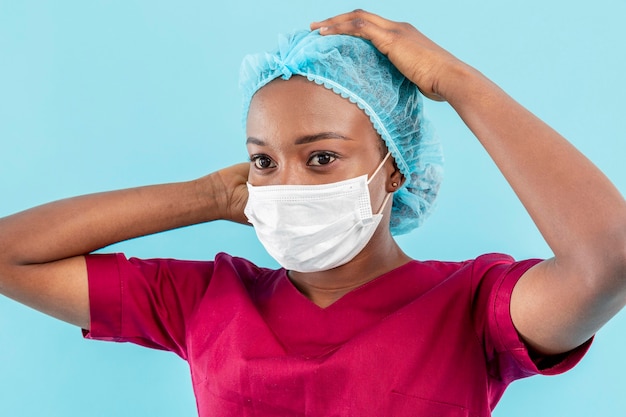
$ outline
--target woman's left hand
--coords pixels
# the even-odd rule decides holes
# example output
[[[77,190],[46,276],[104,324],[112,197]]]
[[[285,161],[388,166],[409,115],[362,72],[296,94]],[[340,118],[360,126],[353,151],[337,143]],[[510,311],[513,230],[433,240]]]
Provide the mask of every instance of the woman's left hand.
[[[626,304],[626,203],[622,195],[596,167],[560,135],[523,107],[487,78],[434,43],[409,24],[393,22],[366,12],[357,10],[310,25],[324,34],[347,34],[370,40],[403,74],[417,85],[427,97],[447,101],[481,142],[520,199],[555,255],[526,271],[517,283],[511,296],[510,307],[512,321],[519,334],[535,351],[546,354],[563,353],[581,345]]]
[[[417,85],[425,96],[433,100],[442,101],[446,100],[446,83],[455,75],[455,69],[466,65],[425,36],[410,24],[391,21],[374,14],[361,10],[355,11],[339,15],[319,22],[311,23],[311,30],[320,29],[321,35],[340,34],[356,36],[369,40],[381,53],[385,54],[398,69],[408,78]]]

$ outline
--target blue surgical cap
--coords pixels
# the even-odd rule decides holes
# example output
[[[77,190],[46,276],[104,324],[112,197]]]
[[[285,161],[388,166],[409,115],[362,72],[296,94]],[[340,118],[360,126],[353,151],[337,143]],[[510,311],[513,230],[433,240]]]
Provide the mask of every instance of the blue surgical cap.
[[[297,31],[290,34],[279,36],[278,49],[270,52],[246,56],[241,66],[240,81],[244,104],[243,115],[245,125],[252,96],[266,84],[279,77],[287,80],[293,75],[300,75],[331,90],[354,103],[368,115],[374,127],[385,143],[405,179],[403,186],[394,193],[390,225],[391,232],[395,235],[407,233],[420,225],[431,211],[441,183],[443,158],[440,144],[424,119],[422,97],[416,85],[401,74],[394,65],[367,40],[345,35],[320,35],[318,31]]]

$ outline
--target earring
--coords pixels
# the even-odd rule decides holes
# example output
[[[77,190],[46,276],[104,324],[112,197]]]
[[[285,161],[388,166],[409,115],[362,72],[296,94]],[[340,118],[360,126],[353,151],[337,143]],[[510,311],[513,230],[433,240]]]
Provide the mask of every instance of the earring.
[[[392,185],[394,188],[398,186],[398,183],[396,182],[392,182]]]

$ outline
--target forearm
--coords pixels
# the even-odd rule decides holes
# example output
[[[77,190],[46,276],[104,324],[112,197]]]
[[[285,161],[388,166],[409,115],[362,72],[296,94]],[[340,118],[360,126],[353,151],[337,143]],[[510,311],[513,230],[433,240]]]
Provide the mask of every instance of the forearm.
[[[210,176],[196,181],[142,187],[88,195],[59,201],[37,207],[0,219],[0,253],[5,262],[16,265],[41,264],[88,253],[113,243],[140,236],[220,218],[220,196]]]
[[[602,267],[610,260],[607,270],[618,268],[623,275],[626,261],[626,205],[622,196],[599,170],[560,135],[521,106],[476,70],[458,60],[408,24],[391,21],[363,11],[358,10],[311,24],[312,29],[320,28],[321,33],[329,35],[341,33],[362,37],[369,40],[396,65],[399,70],[420,88],[427,97],[448,101],[480,141],[516,192],[557,257],[578,269]]]
[[[467,66],[459,66],[452,83],[442,88],[447,99],[480,141],[504,175],[528,211],[558,259],[574,262],[579,269],[584,263],[585,268],[600,266],[592,264],[611,262],[611,256],[623,260],[625,253],[624,243],[626,239],[626,205],[620,193],[594,165],[559,134],[517,103],[498,87],[476,71]]]
[[[391,21],[363,11],[355,11],[312,24],[312,28],[328,35],[340,33],[359,36],[369,40],[384,54],[429,98],[448,101],[480,141],[504,175],[528,211],[554,253],[554,258],[540,263],[526,272],[517,284],[511,298],[511,315],[516,328],[522,337],[540,351],[547,353],[564,352],[584,342],[626,303],[626,204],[622,196],[599,170],[560,135],[526,110],[476,70],[464,64],[408,24]]]
[[[243,207],[246,199],[245,186],[248,164],[239,164],[194,181],[143,187],[88,195],[54,202],[0,219],[0,293],[62,320],[88,329],[90,321],[87,269],[82,255],[123,240],[216,219],[223,219],[244,222]]]

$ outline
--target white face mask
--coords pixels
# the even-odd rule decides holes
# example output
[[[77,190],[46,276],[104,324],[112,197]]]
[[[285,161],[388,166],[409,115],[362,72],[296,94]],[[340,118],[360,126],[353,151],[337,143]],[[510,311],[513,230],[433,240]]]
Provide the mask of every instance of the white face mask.
[[[250,223],[254,226],[257,236],[269,254],[285,269],[301,272],[314,272],[328,270],[342,265],[353,259],[368,243],[382,219],[382,211],[391,194],[387,194],[378,213],[372,214],[368,185],[389,157],[389,152],[368,181],[366,175],[338,182],[318,185],[286,185],[254,186],[247,184],[249,196],[244,212]]]

